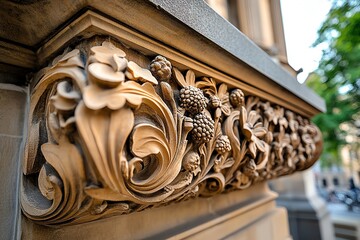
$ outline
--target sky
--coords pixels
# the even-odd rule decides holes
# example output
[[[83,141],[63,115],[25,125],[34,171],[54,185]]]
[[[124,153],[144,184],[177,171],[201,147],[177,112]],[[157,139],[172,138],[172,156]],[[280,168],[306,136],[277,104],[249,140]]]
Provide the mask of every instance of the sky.
[[[319,46],[315,48],[310,47],[317,38],[317,31],[320,27],[331,7],[331,0],[281,0],[281,8],[283,17],[283,21],[286,45],[289,64],[296,70],[303,67],[303,72],[298,75],[298,82],[304,82],[309,73],[316,69],[322,53],[323,46]]]

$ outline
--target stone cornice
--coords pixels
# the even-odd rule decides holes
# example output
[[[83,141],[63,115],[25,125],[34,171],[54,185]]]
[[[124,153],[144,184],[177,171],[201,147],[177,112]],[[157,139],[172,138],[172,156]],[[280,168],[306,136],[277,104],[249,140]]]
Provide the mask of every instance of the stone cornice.
[[[312,116],[319,112],[318,108],[307,102],[313,99],[306,94],[314,94],[305,86],[301,85],[289,77],[288,82],[296,82],[293,91],[287,91],[275,82],[270,80],[255,70],[240,62],[233,59],[226,59],[226,54],[221,52],[206,45],[202,40],[190,39],[195,47],[192,50],[192,55],[206,59],[212,62],[200,62],[195,58],[191,58],[186,54],[151,38],[137,31],[92,11],[89,10],[74,20],[51,38],[49,41],[36,51],[37,61],[40,66],[49,61],[49,59],[55,53],[79,42],[79,39],[85,39],[97,35],[105,35],[119,40],[127,46],[148,56],[153,56],[160,54],[177,63],[183,69],[190,68],[204,75],[212,76],[226,83],[239,87],[244,91],[266,99],[274,103],[280,104],[289,109],[308,117]],[[216,57],[205,57],[204,50],[209,54],[216,54]],[[304,100],[295,95],[294,92],[298,95],[304,94]],[[273,65],[279,69],[280,66]],[[34,80],[33,84],[37,83]]]
[[[126,214],[157,206],[161,206],[195,197],[207,197],[226,192],[248,188],[258,182],[303,170],[311,166],[319,156],[322,147],[321,136],[318,128],[310,123],[307,117],[269,100],[266,95],[258,96],[239,87],[236,81],[226,81],[209,71],[205,74],[198,70],[201,66],[174,56],[183,62],[170,61],[160,55],[153,59],[117,42],[96,38],[80,42],[76,47],[55,58],[50,65],[36,75],[31,95],[28,142],[25,153],[21,204],[25,215],[38,223],[48,225],[81,223],[116,214]],[[152,53],[151,46],[160,46],[146,44]]]
[[[190,4],[186,0],[180,1],[130,1],[126,0],[112,1],[91,1],[83,0],[67,1],[52,1],[45,5],[38,1],[23,5],[5,1],[0,12],[1,19],[13,20],[10,25],[7,21],[0,22],[1,39],[9,39],[23,52],[27,52],[22,61],[16,54],[11,54],[0,46],[0,52],[7,54],[3,59],[12,60],[11,64],[22,66],[25,62],[27,67],[32,66],[35,70],[43,66],[51,56],[62,51],[64,46],[72,45],[81,39],[100,34],[111,36],[131,46],[138,45],[134,48],[146,53],[160,54],[174,61],[172,51],[179,52],[195,61],[227,75],[241,82],[245,83],[255,91],[264,91],[278,98],[284,98],[278,103],[285,102],[293,104],[294,109],[300,109],[304,115],[311,116],[325,109],[324,101],[305,86],[300,84],[282,68],[274,63],[266,54],[236,29],[219,16],[202,1]],[[129,39],[128,37],[145,40],[154,46],[158,44],[161,51],[154,49]],[[148,21],[138,21],[138,16],[146,16]],[[40,16],[36,12],[40,7],[44,13]],[[217,53],[217,57],[207,57],[211,53]],[[12,19],[17,15],[21,19]],[[17,31],[9,31],[9,29],[17,29]],[[46,16],[51,16],[50,22]]]

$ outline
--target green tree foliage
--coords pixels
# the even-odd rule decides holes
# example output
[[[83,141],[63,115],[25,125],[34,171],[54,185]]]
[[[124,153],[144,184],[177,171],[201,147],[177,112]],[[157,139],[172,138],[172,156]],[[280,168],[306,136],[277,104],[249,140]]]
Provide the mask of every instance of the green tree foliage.
[[[340,145],[344,143],[343,134],[339,126],[343,123],[353,121],[356,114],[360,109],[360,10],[360,0],[339,0],[333,2],[332,7],[318,32],[318,38],[313,46],[321,45],[326,46],[320,61],[318,69],[308,77],[307,85],[315,90],[319,95],[325,99],[327,110],[325,113],[318,115],[312,119],[319,127],[323,133],[324,143],[324,149],[320,164],[324,167],[333,165],[337,165],[341,162],[338,151]]]

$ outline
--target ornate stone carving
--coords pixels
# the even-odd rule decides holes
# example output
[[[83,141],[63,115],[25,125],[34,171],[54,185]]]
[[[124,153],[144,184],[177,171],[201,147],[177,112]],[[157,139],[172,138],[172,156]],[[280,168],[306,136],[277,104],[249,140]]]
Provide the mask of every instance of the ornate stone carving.
[[[127,59],[125,53],[107,41],[100,46],[92,46],[89,53],[76,49],[55,59],[50,67],[40,72],[39,79],[31,98],[29,133],[22,190],[22,206],[24,214],[31,219],[45,225],[78,223],[118,214],[125,214],[198,196],[208,197],[220,193],[246,188],[257,182],[305,169],[312,165],[318,157],[321,150],[321,138],[319,130],[302,116],[254,96],[245,96],[243,92],[209,77],[196,76],[192,70],[182,71],[174,67],[164,57],[158,56],[151,63],[148,70]]]

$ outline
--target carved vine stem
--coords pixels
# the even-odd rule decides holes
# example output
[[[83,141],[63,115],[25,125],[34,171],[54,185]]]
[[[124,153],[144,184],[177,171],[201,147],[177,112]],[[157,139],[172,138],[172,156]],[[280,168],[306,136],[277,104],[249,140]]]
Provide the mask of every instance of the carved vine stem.
[[[89,54],[76,49],[55,59],[50,67],[43,70],[32,95],[29,138],[24,166],[24,180],[22,190],[22,205],[24,214],[31,219],[45,225],[78,223],[116,214],[124,214],[197,196],[210,196],[223,192],[246,188],[257,182],[305,169],[312,165],[321,151],[321,137],[318,129],[306,119],[295,113],[252,96],[247,96],[239,89],[229,89],[228,85],[216,81],[212,78],[195,76],[192,70],[181,72],[163,57],[158,56],[151,63],[149,69],[145,69],[126,58],[125,52],[108,42],[104,42],[101,46],[93,46]]]

